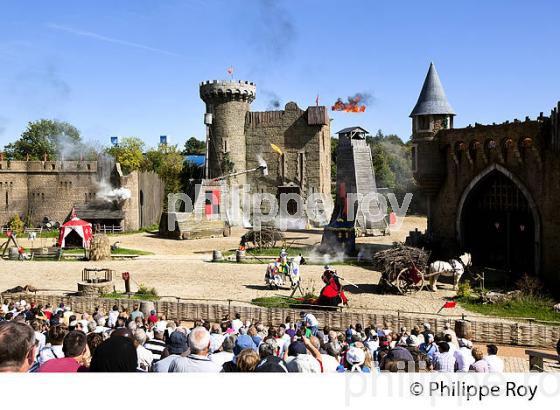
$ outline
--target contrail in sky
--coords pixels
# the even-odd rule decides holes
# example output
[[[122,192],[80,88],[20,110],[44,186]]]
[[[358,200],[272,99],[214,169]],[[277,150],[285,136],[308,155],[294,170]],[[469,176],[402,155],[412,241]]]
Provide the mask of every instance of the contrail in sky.
[[[78,30],[73,28],[60,25],[52,23],[48,23],[46,26],[51,29],[62,31],[76,35],[90,38],[111,43],[144,50],[171,56],[179,57],[183,57],[182,55],[162,49],[157,48],[148,46],[141,44],[118,39],[104,36],[93,32]]]

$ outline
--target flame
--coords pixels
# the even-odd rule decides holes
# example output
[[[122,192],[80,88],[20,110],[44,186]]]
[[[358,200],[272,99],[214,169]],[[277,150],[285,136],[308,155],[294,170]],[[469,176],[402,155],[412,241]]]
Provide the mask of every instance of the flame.
[[[280,155],[283,155],[283,153],[281,149],[276,145],[271,143],[270,145],[272,149]]]
[[[337,111],[352,112],[357,113],[364,112],[366,108],[364,99],[363,95],[358,93],[353,97],[348,97],[348,103],[343,102],[339,97],[332,107],[332,111]]]

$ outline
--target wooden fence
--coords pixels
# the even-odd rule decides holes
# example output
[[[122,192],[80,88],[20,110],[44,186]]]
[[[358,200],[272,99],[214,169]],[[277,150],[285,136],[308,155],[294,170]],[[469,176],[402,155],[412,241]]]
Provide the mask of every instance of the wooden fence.
[[[170,319],[185,321],[193,321],[197,319],[203,319],[213,322],[220,322],[227,314],[231,317],[238,312],[244,320],[249,319],[278,327],[289,316],[294,322],[299,320],[299,309],[281,308],[265,308],[241,304],[231,301],[206,301],[184,302],[162,300],[150,302],[145,302],[129,299],[107,299],[87,297],[40,294],[33,295],[28,294],[0,294],[2,301],[23,299],[44,305],[48,303],[54,306],[64,303],[76,312],[93,312],[97,306],[106,312],[110,311],[114,305],[131,308],[136,302],[148,306],[153,305],[159,314],[164,314]],[[470,339],[475,342],[553,348],[560,338],[560,327],[528,322],[524,323],[487,318],[472,317],[467,319],[470,323]],[[389,313],[370,311],[361,313],[313,311],[321,326],[328,326],[335,330],[342,330],[351,324],[361,323],[365,326],[372,325],[383,325],[386,321],[394,330],[404,326],[411,330],[413,326],[428,322],[437,334],[451,318],[441,315],[415,313],[413,314],[399,312]]]

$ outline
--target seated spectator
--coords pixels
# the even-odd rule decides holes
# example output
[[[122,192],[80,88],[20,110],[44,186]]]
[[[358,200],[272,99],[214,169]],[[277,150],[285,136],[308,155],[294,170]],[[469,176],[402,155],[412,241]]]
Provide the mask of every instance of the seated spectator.
[[[237,337],[233,350],[234,356],[232,360],[224,363],[222,367],[222,372],[238,372],[236,361],[237,357],[241,351],[247,349],[251,349],[256,350],[256,347],[251,337],[247,335],[241,335]]]
[[[219,351],[222,345],[225,338],[225,336],[221,331],[221,327],[217,324],[215,324],[211,326],[210,334],[211,340],[210,353],[213,353]]]
[[[260,360],[257,365],[254,371],[257,372],[280,372],[284,373],[288,372],[285,361],[279,357],[275,354],[278,348],[276,339],[272,338],[267,338],[259,347],[259,356]]]
[[[474,359],[474,363],[472,363],[469,369],[470,372],[483,373],[488,373],[489,371],[488,362],[484,358],[484,354],[482,350],[478,347],[472,347],[472,354]]]
[[[498,347],[492,343],[487,346],[487,355],[484,360],[488,363],[488,371],[491,373],[502,373],[504,370],[504,363],[501,358],[497,356],[498,351]]]
[[[142,329],[138,329],[134,332],[134,336],[133,340],[137,350],[138,362],[138,368],[147,371],[151,368],[153,360],[153,354],[149,350],[144,347],[144,344],[147,340],[146,332]]]
[[[329,354],[328,352],[322,353],[320,347],[320,341],[318,337],[312,336],[310,339],[311,344],[320,352],[321,357],[321,361],[323,372],[328,373],[333,373],[337,372],[338,366],[339,368],[340,363],[337,358]]]
[[[161,359],[155,363],[152,367],[152,372],[168,372],[170,364],[177,358],[181,356],[186,354],[188,350],[187,341],[187,337],[185,333],[178,331],[174,331],[171,335],[169,339],[166,349],[162,352]]]
[[[102,343],[104,339],[102,335],[99,333],[92,332],[94,333],[89,333],[87,336],[87,342],[91,357],[94,353],[98,346]]]
[[[459,349],[456,350],[454,354],[456,361],[456,372],[468,372],[471,366],[475,361],[471,350],[473,346],[472,342],[463,338],[458,339]]]
[[[152,353],[153,359],[153,363],[157,363],[161,358],[162,352],[166,348],[166,344],[164,340],[164,331],[160,328],[155,327],[153,333],[154,337],[146,342],[145,341],[144,347]]]
[[[235,319],[231,321],[231,327],[235,333],[239,333],[238,332],[241,327],[243,327],[243,322],[242,322],[240,313],[236,313],[235,315]]]
[[[408,349],[404,346],[398,345],[393,348],[388,350],[386,354],[381,360],[380,368],[386,368],[384,361],[390,360],[388,361],[402,362],[404,367],[402,368],[406,368],[406,371],[414,371],[415,367],[415,363],[414,358]],[[399,364],[399,368],[401,367]]]
[[[234,356],[233,350],[236,342],[234,336],[225,337],[221,346],[219,350],[215,352],[210,355],[210,360],[217,364],[221,368],[223,367],[224,363],[229,362],[233,360]]]
[[[426,342],[422,343],[419,348],[420,352],[426,354],[428,358],[432,361],[433,361],[436,353],[438,353],[438,347],[436,343],[434,342],[434,338],[433,334],[427,334],[426,338]]]
[[[31,326],[33,329],[35,334],[35,338],[37,342],[37,351],[40,352],[40,351],[46,344],[46,337],[44,333],[43,332],[43,325],[40,321],[36,320],[31,321]]]
[[[308,373],[321,373],[323,371],[320,352],[312,345],[306,337],[302,336],[295,336],[299,338],[291,343],[288,350],[288,359],[286,360],[287,366],[289,372]]]
[[[366,360],[366,352],[361,348],[354,346],[350,347],[346,353],[346,362],[348,367],[348,371],[353,372],[357,372],[370,373],[371,369],[363,364]]]
[[[90,360],[90,355],[87,343],[87,337],[85,333],[79,330],[75,330],[68,333],[64,338],[62,348],[64,354],[64,358],[57,358],[49,360],[40,366],[38,370],[39,373],[70,373],[82,371],[86,371]]]
[[[448,342],[443,341],[438,343],[438,347],[439,353],[435,354],[433,363],[434,365],[434,370],[441,372],[449,372],[451,373],[455,371],[455,364],[456,360],[454,356],[450,351],[450,347]]]
[[[259,354],[252,349],[246,349],[241,351],[237,358],[236,362],[237,366],[239,372],[254,372],[256,367],[260,361]]]
[[[53,359],[64,358],[63,347],[63,341],[65,337],[68,332],[66,328],[59,325],[50,327],[47,337],[47,344],[40,352],[38,361],[40,366],[49,360]]]
[[[27,372],[34,362],[36,355],[36,342],[34,332],[32,328],[26,324],[21,322],[5,321],[0,323],[0,372]]]
[[[188,338],[190,350],[190,354],[185,357],[177,357],[170,363],[169,372],[183,372],[190,373],[195,372],[216,373],[220,372],[220,368],[216,363],[212,362],[208,356],[210,345],[210,335],[207,329],[203,327],[195,327],[190,333]],[[254,368],[258,362],[258,356],[253,367]]]
[[[119,336],[112,336],[97,347],[96,351],[92,358],[89,372],[136,372],[138,360],[136,349],[131,338]]]

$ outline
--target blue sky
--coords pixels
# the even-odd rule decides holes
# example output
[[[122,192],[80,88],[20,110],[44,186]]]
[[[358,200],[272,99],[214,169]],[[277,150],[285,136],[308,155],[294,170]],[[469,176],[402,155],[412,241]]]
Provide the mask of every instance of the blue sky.
[[[182,145],[188,136],[204,137],[203,118],[204,106],[198,95],[198,85],[202,80],[227,78],[226,68],[233,65],[235,78],[256,82],[258,96],[251,109],[265,111],[276,98],[283,104],[293,99],[302,107],[313,105],[318,94],[321,104],[330,105],[339,97],[345,98],[360,91],[373,95],[365,114],[331,113],[333,133],[349,125],[360,125],[374,133],[378,128],[408,140],[411,126],[408,116],[415,103],[430,62],[434,60],[449,99],[457,114],[455,125],[460,128],[474,122],[491,123],[548,113],[560,98],[560,54],[558,50],[560,3],[556,1],[417,1],[241,0],[148,0],[78,2],[74,1],[0,1],[0,147],[17,138],[30,120],[53,117],[76,125],[86,139],[108,145],[111,135],[142,137],[150,147],[158,143],[159,135],[168,135],[171,142]]]

